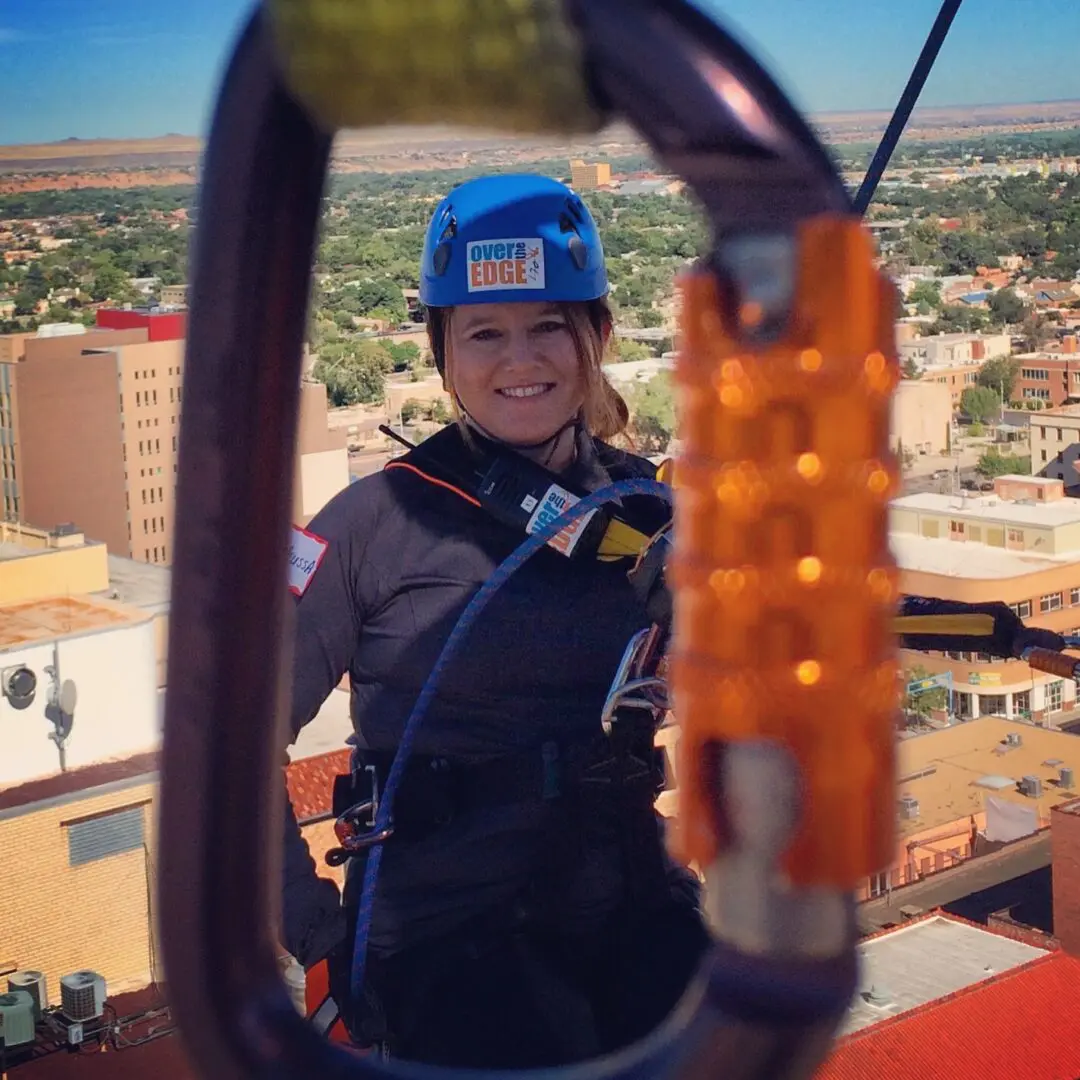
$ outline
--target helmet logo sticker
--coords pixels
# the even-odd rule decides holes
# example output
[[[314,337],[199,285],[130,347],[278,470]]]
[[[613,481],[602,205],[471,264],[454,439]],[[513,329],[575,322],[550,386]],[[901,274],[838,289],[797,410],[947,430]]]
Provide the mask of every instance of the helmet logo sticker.
[[[467,244],[468,291],[475,292],[514,289],[542,290],[545,286],[544,248],[542,240],[536,237],[479,241],[472,241]]]

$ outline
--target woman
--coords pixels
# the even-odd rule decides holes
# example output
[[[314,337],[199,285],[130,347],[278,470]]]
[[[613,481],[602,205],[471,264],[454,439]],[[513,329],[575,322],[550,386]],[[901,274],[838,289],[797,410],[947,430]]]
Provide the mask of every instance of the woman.
[[[707,946],[695,877],[667,859],[654,809],[655,778],[620,786],[605,769],[612,754],[599,725],[604,698],[627,642],[650,622],[626,577],[630,559],[571,558],[545,547],[496,594],[445,674],[421,726],[394,807],[395,832],[384,851],[371,929],[365,1002],[344,1008],[354,1038],[385,1040],[393,1056],[444,1065],[509,1069],[561,1064],[614,1050],[646,1035],[673,1009]],[[347,671],[357,747],[354,777],[337,811],[384,780],[405,721],[450,632],[472,596],[525,535],[481,510],[467,487],[498,455],[522,455],[558,474],[567,488],[583,495],[619,479],[653,476],[651,463],[607,444],[627,423],[627,410],[600,367],[612,329],[602,248],[591,213],[569,188],[545,177],[522,175],[476,179],[455,189],[435,211],[424,246],[420,293],[434,355],[458,420],[391,465],[338,494],[293,542],[290,585],[297,598],[292,730],[294,738]],[[337,998],[345,981],[363,858],[350,860],[343,906],[332,883],[317,879],[306,847],[289,821],[284,890],[284,944],[307,968],[329,955]],[[622,499],[621,517],[648,536],[670,520],[666,501],[641,496]]]

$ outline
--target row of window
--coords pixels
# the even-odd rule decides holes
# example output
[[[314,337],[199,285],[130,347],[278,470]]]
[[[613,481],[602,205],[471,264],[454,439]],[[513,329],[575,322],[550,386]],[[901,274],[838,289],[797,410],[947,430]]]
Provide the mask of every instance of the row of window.
[[[1023,529],[1010,527],[986,527],[986,544],[993,546],[1002,546],[1006,542],[1011,545],[1018,545],[1023,546],[1025,542],[1025,534]],[[983,525],[957,520],[950,520],[949,525],[951,539],[969,539],[974,542],[983,542]],[[937,535],[933,530],[928,531],[924,528],[923,535]],[[936,527],[936,522],[929,520],[923,525]],[[1000,536],[1000,543],[995,543],[995,536]]]
[[[149,491],[149,503],[153,504],[156,501],[164,502],[163,493],[163,488],[159,486],[156,490],[157,494],[157,500],[155,500],[155,489],[152,487],[148,489],[142,489],[142,500],[143,504],[147,504],[147,491]]]
[[[1065,607],[1064,596],[1063,592],[1043,595],[1038,599],[1039,612],[1043,614],[1059,610]],[[1009,605],[1010,609],[1022,619],[1030,617],[1032,613],[1032,601],[1027,600]],[[1080,607],[1080,586],[1068,590],[1068,607]]]
[[[1051,395],[1049,389],[1024,387],[1022,390],[1022,396],[1024,399],[1051,400]]]
[[[1077,431],[1074,429],[1064,429],[1060,427],[1053,429],[1049,429],[1045,426],[1040,426],[1040,437],[1045,440],[1047,437],[1048,430],[1056,430],[1056,435],[1057,441],[1061,442],[1065,441],[1065,431],[1068,430],[1069,437],[1070,441],[1077,439]]]
[[[161,532],[165,533],[165,521],[164,517],[156,517],[148,520],[144,518],[143,522],[144,528],[144,535],[147,535],[151,532],[158,533],[158,524],[160,521],[160,528]]]
[[[145,561],[157,563],[166,561],[166,549],[164,545],[160,547],[160,559],[159,556],[159,548],[155,546],[151,549],[145,549],[144,552]],[[152,550],[152,560],[151,557],[151,551]]]
[[[1049,381],[1050,374],[1047,369],[1037,369],[1023,368],[1020,373],[1022,379],[1034,381]]]

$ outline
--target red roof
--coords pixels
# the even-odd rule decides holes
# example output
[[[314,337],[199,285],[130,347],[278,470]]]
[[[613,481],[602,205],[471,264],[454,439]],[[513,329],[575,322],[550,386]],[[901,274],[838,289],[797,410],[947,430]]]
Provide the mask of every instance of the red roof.
[[[1080,1074],[1080,1011],[1077,1007],[1077,989],[1080,985],[1080,959],[1057,952],[862,1030],[840,1041],[834,1054],[817,1074],[815,1080],[1024,1080],[1075,1080]]]
[[[332,806],[332,792],[334,777],[349,772],[351,751],[346,748],[298,760],[286,766],[286,787],[296,816],[299,821],[330,814]]]

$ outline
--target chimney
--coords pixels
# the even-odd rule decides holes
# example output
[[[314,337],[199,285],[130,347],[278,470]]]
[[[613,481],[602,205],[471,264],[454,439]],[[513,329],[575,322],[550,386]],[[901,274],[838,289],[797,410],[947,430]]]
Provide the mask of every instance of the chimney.
[[[1077,339],[1076,335],[1070,334],[1064,336],[1062,340],[1062,348],[1064,353],[1075,353],[1078,351],[1077,344]]]
[[[1075,799],[1051,808],[1051,845],[1054,935],[1064,950],[1080,958],[1080,799]]]

